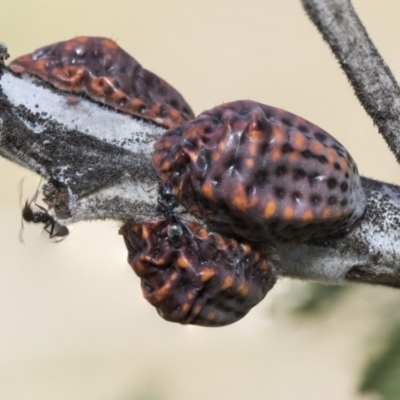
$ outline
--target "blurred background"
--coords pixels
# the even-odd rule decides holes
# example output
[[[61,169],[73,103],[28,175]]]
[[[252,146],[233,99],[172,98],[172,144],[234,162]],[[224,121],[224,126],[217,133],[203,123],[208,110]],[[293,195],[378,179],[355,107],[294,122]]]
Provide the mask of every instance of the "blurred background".
[[[268,297],[243,320],[231,326],[216,329],[182,326],[166,322],[142,299],[138,279],[128,265],[122,237],[117,236],[118,223],[113,221],[76,224],[68,238],[58,244],[51,243],[40,227],[26,224],[23,232],[25,245],[19,241],[21,219],[20,182],[23,177],[22,201],[33,195],[39,182],[37,176],[0,158],[0,250],[0,398],[10,400],[113,400],[288,399],[327,400],[400,399],[400,333],[399,290],[354,285],[345,289],[287,280],[279,281]],[[330,132],[349,149],[363,175],[400,185],[399,166],[358,102],[333,56],[297,1],[289,0],[134,0],[94,1],[14,0],[0,2],[0,40],[7,45],[12,58],[47,44],[81,35],[104,36],[114,39],[146,68],[161,76],[181,92],[197,113],[226,101],[250,99],[285,109],[302,116]],[[400,75],[400,60],[398,56],[400,3],[388,0],[355,0],[354,4],[370,35],[395,75]]]

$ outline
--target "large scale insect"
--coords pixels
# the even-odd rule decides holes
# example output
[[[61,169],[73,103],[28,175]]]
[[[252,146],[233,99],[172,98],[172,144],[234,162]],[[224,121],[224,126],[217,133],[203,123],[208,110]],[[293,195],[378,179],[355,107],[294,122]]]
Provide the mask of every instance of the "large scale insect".
[[[247,100],[226,103],[204,112],[194,119],[164,133],[156,143],[153,155],[153,165],[162,182],[168,182],[180,202],[194,215],[219,224],[227,231],[252,241],[265,242],[303,241],[328,235],[352,226],[362,216],[365,206],[365,197],[355,162],[345,148],[327,132],[300,117],[286,111],[252,101]]]
[[[164,217],[154,220],[128,220],[120,230],[128,250],[128,262],[140,278],[144,296],[166,320],[186,324],[221,326],[237,321],[262,299],[275,283],[273,267],[263,246],[288,241],[300,242],[350,230],[364,213],[365,198],[355,162],[345,148],[329,134],[310,122],[286,111],[248,100],[227,103],[202,113],[196,118],[183,97],[165,81],[145,69],[114,42],[104,38],[78,37],[71,40],[50,45],[17,59],[9,65],[15,74],[26,73],[37,77],[66,92],[83,95],[123,112],[152,122],[168,129],[156,143],[152,159],[154,168],[161,181],[158,203]],[[203,225],[181,216],[177,211],[178,202],[197,217],[219,226],[223,234],[209,231]],[[41,218],[53,234],[56,226],[43,209],[33,214],[27,202],[25,209],[28,218]]]

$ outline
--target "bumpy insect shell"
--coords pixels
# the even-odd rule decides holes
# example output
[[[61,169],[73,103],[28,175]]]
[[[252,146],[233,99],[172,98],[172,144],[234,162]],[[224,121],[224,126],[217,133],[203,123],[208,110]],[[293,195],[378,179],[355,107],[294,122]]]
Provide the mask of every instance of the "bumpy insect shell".
[[[302,241],[330,234],[351,226],[362,216],[365,206],[365,198],[357,168],[352,158],[343,146],[327,132],[298,116],[276,108],[250,101],[238,101],[224,104],[202,113],[194,120],[166,132],[155,145],[153,164],[156,171],[162,180],[172,183],[176,195],[191,212],[200,217],[217,222],[233,233],[254,241],[279,241],[293,240]]]
[[[248,244],[225,238],[218,234],[208,232],[200,225],[190,221],[181,221],[184,226],[184,233],[180,241],[172,243],[168,236],[169,219],[163,219],[158,221],[149,221],[141,223],[128,223],[121,229],[128,251],[128,261],[137,275],[141,278],[141,284],[144,297],[156,308],[161,317],[169,321],[185,324],[192,324],[206,326],[221,326],[233,323],[245,316],[251,309],[262,300],[275,283],[275,277],[272,265],[265,259],[263,254],[253,248]]]
[[[93,100],[103,103],[123,112],[151,121],[169,128],[179,125],[183,122],[193,118],[193,113],[190,107],[178,91],[158,76],[143,68],[139,62],[128,54],[113,41],[109,39],[98,37],[86,37],[82,36],[43,47],[30,54],[19,57],[10,64],[10,69],[17,74],[25,73],[34,75],[60,89],[65,91],[84,94]]]

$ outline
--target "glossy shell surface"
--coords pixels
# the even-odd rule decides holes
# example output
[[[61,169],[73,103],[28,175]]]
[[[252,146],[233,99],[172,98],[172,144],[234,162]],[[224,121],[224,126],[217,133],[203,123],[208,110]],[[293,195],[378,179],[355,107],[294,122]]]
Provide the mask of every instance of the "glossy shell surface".
[[[123,112],[151,121],[168,128],[177,126],[193,117],[193,112],[180,93],[165,81],[143,67],[132,57],[122,49],[113,40],[99,37],[76,37],[76,38],[43,47],[30,54],[22,56],[14,60],[9,66],[12,71],[19,74],[24,73],[36,76],[62,90],[86,95],[93,100],[105,104]]]
[[[300,117],[286,111],[251,101],[237,101],[224,104],[202,113],[195,119],[165,133],[156,143],[153,158],[153,166],[162,181],[170,183],[180,202],[194,214],[207,220],[218,222],[230,232],[251,240],[279,242],[290,240],[302,241],[331,234],[351,226],[362,216],[365,206],[365,197],[355,162],[345,148],[327,132]]]
[[[185,324],[192,324],[206,326],[223,326],[234,322],[242,318],[257,304],[262,300],[275,283],[275,277],[271,263],[266,260],[260,252],[255,250],[248,244],[225,238],[218,234],[209,232],[198,223],[178,219],[183,231],[179,240],[171,241],[169,232],[171,220],[166,218],[161,220],[138,223],[127,223],[120,231],[124,238],[128,251],[128,261],[137,275],[141,278],[141,284],[144,296],[157,310],[161,317],[169,321]]]

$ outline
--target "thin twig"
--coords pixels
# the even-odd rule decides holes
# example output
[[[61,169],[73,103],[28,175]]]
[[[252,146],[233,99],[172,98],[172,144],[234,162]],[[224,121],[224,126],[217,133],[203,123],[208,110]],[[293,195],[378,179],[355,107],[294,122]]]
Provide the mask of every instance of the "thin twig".
[[[316,26],[331,49],[348,78],[353,89],[360,102],[378,128],[400,164],[400,89],[393,75],[369,37],[363,25],[349,0],[301,0],[304,8],[312,21]]]

